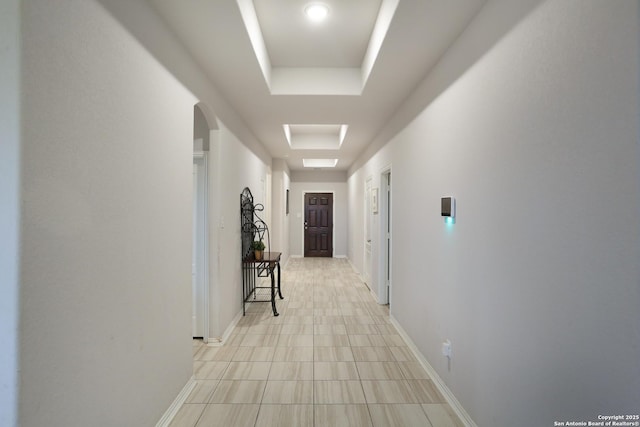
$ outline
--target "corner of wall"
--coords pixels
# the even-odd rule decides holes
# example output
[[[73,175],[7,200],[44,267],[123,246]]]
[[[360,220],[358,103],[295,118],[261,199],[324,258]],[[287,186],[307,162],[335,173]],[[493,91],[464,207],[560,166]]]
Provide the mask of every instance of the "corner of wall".
[[[0,246],[0,269],[3,273],[2,286],[2,296],[0,300],[0,340],[4,349],[0,352],[0,425],[11,427],[18,425],[19,317],[19,302],[20,202],[20,143],[21,139],[20,76],[21,21],[19,0],[9,0],[0,3],[0,90],[0,133],[2,140],[0,147],[0,235],[2,239]]]

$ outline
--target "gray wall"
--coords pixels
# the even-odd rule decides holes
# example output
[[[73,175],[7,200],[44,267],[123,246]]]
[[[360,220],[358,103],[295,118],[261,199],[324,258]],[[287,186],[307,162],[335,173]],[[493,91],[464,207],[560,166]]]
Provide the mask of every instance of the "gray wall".
[[[230,332],[230,328],[242,309],[242,290],[240,264],[240,236],[238,212],[239,195],[244,187],[250,187],[256,200],[269,206],[269,201],[263,200],[263,191],[268,181],[268,173],[271,157],[263,146],[246,126],[241,118],[212,84],[184,47],[169,30],[147,0],[97,0],[136,38],[153,57],[165,67],[192,93],[198,98],[198,106],[205,117],[210,129],[209,144],[209,232],[210,338],[215,340]]]
[[[364,182],[369,174],[379,180],[380,168],[392,163],[393,214],[392,314],[479,426],[551,426],[555,420],[596,420],[599,414],[637,413],[640,400],[640,310],[640,192],[638,124],[638,1],[559,0],[520,2],[490,1],[399,112],[391,125],[406,124],[378,153],[367,153],[349,176],[349,257],[362,269],[362,202]],[[457,197],[457,224],[447,227],[438,213],[441,196]],[[442,340],[452,341],[453,355],[450,366],[439,351]],[[380,247],[379,232],[374,233],[374,246]],[[421,107],[413,116],[410,108]]]
[[[217,190],[216,195],[210,199],[210,203],[215,205],[212,211],[218,216],[210,220],[210,231],[217,227],[217,239],[210,242],[210,266],[218,265],[218,269],[213,271],[216,276],[213,286],[212,315],[219,317],[219,328],[212,331],[212,337],[221,338],[242,311],[242,305],[241,240],[239,210],[240,194],[245,187],[250,187],[256,204],[263,204],[268,208],[265,198],[265,179],[268,167],[232,133],[225,126],[221,124],[217,145],[211,149],[217,151],[218,162],[213,161],[213,185]],[[214,256],[218,262],[214,262]]]
[[[210,126],[207,122],[207,120],[200,108],[196,105],[194,108],[194,120],[193,129],[194,147],[194,151],[209,151],[210,147]],[[195,142],[197,139],[199,143],[197,146]]]
[[[155,424],[193,373],[190,331],[191,301],[191,215],[193,107],[197,100],[95,1],[52,2],[36,0],[23,3],[23,127],[22,214],[20,337],[20,426],[125,425],[147,426]]]
[[[282,264],[286,266],[289,256],[289,244],[290,222],[291,214],[286,214],[287,192],[291,190],[290,177],[291,173],[286,163],[283,159],[274,159],[272,163],[273,178],[272,181],[272,224],[270,224],[271,246],[272,250],[282,252]]]
[[[57,4],[37,1],[24,5],[22,22],[24,67],[23,116],[23,198],[21,270],[20,353],[10,350],[10,339],[16,337],[9,319],[19,311],[15,296],[8,292],[6,301],[8,361],[1,380],[9,406],[18,388],[10,383],[18,371],[10,358],[19,359],[22,370],[19,396],[21,425],[151,425],[159,419],[192,375],[190,326],[191,306],[191,178],[195,104],[204,109],[209,131],[210,337],[219,339],[242,311],[239,240],[238,196],[245,186],[252,188],[257,201],[264,203],[263,186],[267,179],[269,156],[145,1],[135,0],[124,2],[106,0]],[[6,159],[16,173],[17,159],[8,150]],[[207,129],[196,124],[197,134],[206,138]],[[7,19],[14,24],[21,22],[15,13]]]
[[[20,104],[19,100],[20,86],[20,35],[19,18],[20,2],[16,0],[0,2],[0,80],[0,176],[0,251],[0,336],[1,349],[0,353],[0,426],[11,426],[16,423],[17,417],[18,393],[17,389],[18,377],[18,304],[19,282],[18,273],[19,231],[19,188],[20,162],[19,158],[20,124]]]

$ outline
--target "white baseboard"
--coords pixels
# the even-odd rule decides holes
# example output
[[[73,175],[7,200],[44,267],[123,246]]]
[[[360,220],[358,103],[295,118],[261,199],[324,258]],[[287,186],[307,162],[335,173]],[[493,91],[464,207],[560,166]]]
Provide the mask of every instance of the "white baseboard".
[[[289,258],[288,256],[284,265],[282,265],[282,268],[283,270],[287,268],[288,265],[290,260],[291,260],[291,256],[289,256]]]
[[[348,262],[354,271],[358,276],[360,280],[364,283],[366,283],[363,276],[359,270],[358,270],[349,257],[347,257]],[[367,286],[368,288],[368,285]]]
[[[243,316],[241,310],[238,313],[226,329],[221,337],[210,337],[208,340],[207,346],[212,347],[219,347],[223,345],[232,333],[237,324]]]
[[[300,259],[305,257],[302,255],[289,254],[289,259],[292,258]],[[348,256],[346,255],[333,255],[332,258],[348,259]]]
[[[409,347],[416,358],[425,370],[447,402],[466,427],[478,427],[477,425],[466,411],[461,404],[439,376],[435,370],[430,364],[398,322],[391,314],[390,317],[390,321],[398,331]]]
[[[287,261],[292,258],[299,259],[306,258],[302,255],[300,255],[290,254],[287,260]],[[348,256],[346,255],[333,255],[332,258],[341,259],[348,259]]]
[[[228,339],[232,333],[237,324],[243,316],[241,310],[232,321],[226,329],[222,336],[223,337],[210,338],[207,345],[211,347],[216,347],[223,346]]]
[[[168,427],[196,385],[195,378],[192,376],[183,388],[167,410],[160,419],[156,425],[156,427]]]
[[[348,262],[354,271],[355,272],[359,275],[359,271],[358,271],[353,263],[349,257],[347,257]]]
[[[217,347],[222,346],[222,338],[220,337],[210,337],[207,342],[206,345],[210,347]]]

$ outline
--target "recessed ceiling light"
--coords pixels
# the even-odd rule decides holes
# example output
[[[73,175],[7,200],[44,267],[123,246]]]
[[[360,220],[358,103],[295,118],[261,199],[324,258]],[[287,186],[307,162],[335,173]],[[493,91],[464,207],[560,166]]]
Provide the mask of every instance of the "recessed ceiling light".
[[[303,167],[308,168],[332,168],[336,166],[338,162],[338,159],[303,159]]]
[[[324,21],[327,17],[329,13],[329,7],[322,3],[311,3],[306,6],[304,10],[309,20],[313,22],[320,22]]]

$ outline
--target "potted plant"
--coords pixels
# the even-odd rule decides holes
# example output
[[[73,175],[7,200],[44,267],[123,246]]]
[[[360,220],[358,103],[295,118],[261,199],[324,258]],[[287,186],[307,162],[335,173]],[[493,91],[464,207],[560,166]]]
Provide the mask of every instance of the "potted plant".
[[[262,240],[257,240],[252,243],[251,247],[254,251],[254,255],[256,260],[262,260],[263,256],[263,252],[265,248],[265,245]]]

